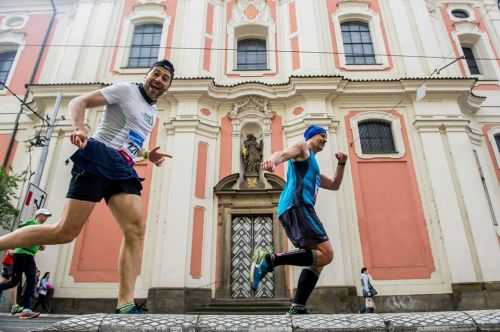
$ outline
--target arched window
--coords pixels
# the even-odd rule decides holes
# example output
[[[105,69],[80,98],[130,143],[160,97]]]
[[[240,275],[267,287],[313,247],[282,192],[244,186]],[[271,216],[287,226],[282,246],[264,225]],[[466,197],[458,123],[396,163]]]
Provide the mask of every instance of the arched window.
[[[4,82],[6,82],[17,52],[18,51],[9,51],[1,53],[0,54],[0,82],[6,83]],[[0,86],[0,89],[4,88]]]
[[[499,154],[500,152],[500,132],[499,134],[495,134],[494,137],[497,147]]]
[[[345,55],[347,65],[372,65],[376,63],[373,44],[372,41],[368,24],[363,22],[346,22],[341,24],[341,29]]]
[[[237,70],[268,70],[267,62],[266,40],[256,39],[244,39],[238,41],[237,46]]]
[[[158,24],[142,24],[135,27],[129,56],[128,65],[129,68],[149,68],[154,62],[158,61],[162,29],[162,25]]]
[[[390,122],[382,120],[368,120],[358,123],[358,125],[362,153],[367,154],[386,154],[397,153],[394,142],[392,130]]]

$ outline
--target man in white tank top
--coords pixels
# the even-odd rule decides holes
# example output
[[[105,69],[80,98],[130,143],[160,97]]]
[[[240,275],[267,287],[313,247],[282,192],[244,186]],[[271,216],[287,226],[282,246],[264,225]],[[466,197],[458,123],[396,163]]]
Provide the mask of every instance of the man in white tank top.
[[[145,77],[143,84],[120,83],[76,97],[68,105],[72,120],[73,130],[70,141],[79,149],[70,157],[73,162],[72,176],[62,217],[57,224],[26,227],[0,237],[0,250],[18,247],[28,247],[33,245],[58,244],[71,242],[80,232],[96,204],[104,198],[116,220],[120,224],[124,237],[119,258],[120,283],[116,313],[144,313],[134,303],[134,287],[139,271],[144,239],[143,203],[140,196],[142,188],[141,180],[133,168],[135,158],[144,158],[159,167],[169,155],[160,152],[158,146],[148,152],[143,145],[154,126],[156,118],[156,100],[170,88],[174,73],[174,67],[167,59],[154,63]],[[84,122],[86,109],[106,105],[106,111],[95,133],[90,138]]]

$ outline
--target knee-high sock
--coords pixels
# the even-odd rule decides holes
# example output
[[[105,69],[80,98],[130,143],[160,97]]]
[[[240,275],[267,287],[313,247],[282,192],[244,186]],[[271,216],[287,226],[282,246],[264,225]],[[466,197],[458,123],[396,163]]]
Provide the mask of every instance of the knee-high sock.
[[[305,305],[310,295],[315,287],[317,282],[319,278],[320,272],[312,266],[307,268],[303,269],[300,275],[296,292],[293,301],[294,304]]]
[[[306,250],[302,249],[281,253],[277,253],[269,256],[268,262],[270,262],[272,267],[282,265],[305,266],[310,266],[314,264],[314,256],[313,251],[309,249]]]

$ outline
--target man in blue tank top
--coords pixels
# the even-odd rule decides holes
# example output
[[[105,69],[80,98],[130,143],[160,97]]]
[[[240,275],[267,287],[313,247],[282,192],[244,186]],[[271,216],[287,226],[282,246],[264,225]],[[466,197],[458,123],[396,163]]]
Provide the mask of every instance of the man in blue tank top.
[[[317,282],[321,271],[333,258],[333,249],[325,230],[314,209],[317,193],[319,188],[338,190],[342,181],[347,158],[346,154],[339,152],[335,154],[338,164],[336,173],[333,179],[321,174],[315,155],[322,150],[327,141],[327,133],[325,129],[315,125],[310,125],[306,130],[304,134],[305,141],[294,145],[283,151],[278,151],[272,154],[270,158],[262,162],[261,166],[263,170],[273,172],[279,164],[288,161],[287,182],[278,202],[277,214],[290,240],[298,250],[281,253],[267,253],[261,249],[256,250],[254,255],[250,273],[252,288],[256,291],[263,277],[277,266],[283,265],[304,266],[299,278],[297,289],[290,309],[288,314],[303,314],[307,313],[305,305]]]

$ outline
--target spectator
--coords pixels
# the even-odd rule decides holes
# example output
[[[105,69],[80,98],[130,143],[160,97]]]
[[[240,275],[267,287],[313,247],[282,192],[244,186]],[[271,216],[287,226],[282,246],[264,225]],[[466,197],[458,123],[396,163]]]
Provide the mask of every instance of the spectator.
[[[13,254],[11,250],[6,250],[2,262],[3,267],[0,276],[0,283],[9,281],[12,277],[13,271]],[[9,291],[9,301],[12,306],[11,309],[11,314],[15,314],[22,311],[22,309],[17,303],[17,288],[14,288]]]
[[[22,275],[24,274],[26,278],[26,287],[23,293],[22,300],[22,311],[19,316],[20,319],[30,319],[38,317],[39,313],[31,310],[32,303],[32,299],[36,285],[36,273],[37,269],[34,257],[39,250],[43,250],[46,248],[42,245],[35,244],[30,246],[15,248],[13,252],[13,274],[11,279],[6,282],[0,283],[0,293],[5,290],[16,287],[22,280]],[[50,210],[43,208],[36,211],[34,219],[30,219],[25,221],[19,225],[19,228],[29,229],[31,227],[45,223],[46,221],[51,215]]]
[[[361,270],[361,281],[363,296],[365,301],[364,306],[361,312],[364,313],[375,313],[375,303],[373,297],[378,294],[378,293],[373,286],[371,281],[372,279],[368,272],[367,268],[363,267]]]
[[[37,288],[38,290],[38,298],[34,306],[33,311],[37,309],[40,304],[44,310],[49,313],[51,308],[50,309],[49,300],[49,294],[53,287],[49,280],[50,276],[50,272],[46,272],[40,280],[40,281]]]

